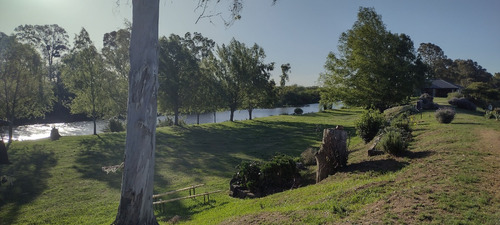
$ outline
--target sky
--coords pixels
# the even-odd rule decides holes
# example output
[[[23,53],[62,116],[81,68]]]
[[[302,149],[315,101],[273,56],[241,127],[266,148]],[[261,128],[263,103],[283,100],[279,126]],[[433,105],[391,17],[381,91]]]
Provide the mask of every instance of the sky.
[[[266,51],[266,62],[276,62],[276,67],[271,76],[279,84],[280,64],[291,63],[290,83],[306,86],[318,85],[319,74],[324,72],[324,64],[329,51],[337,52],[338,39],[342,33],[351,28],[356,20],[359,7],[374,7],[375,11],[380,14],[388,30],[394,33],[404,33],[410,36],[416,50],[421,43],[432,43],[441,47],[449,59],[472,59],[492,74],[500,71],[500,1],[496,0],[420,0],[416,1],[386,0],[280,0],[273,6],[271,0],[245,0],[241,14],[242,18],[227,28],[221,18],[203,19],[196,23],[201,11],[196,9],[199,0],[160,0],[159,36],[168,36],[172,33],[183,36],[187,32],[199,32],[204,36],[212,39],[220,45],[229,43],[232,38],[251,46],[256,43]],[[124,20],[132,21],[132,0],[0,0],[0,31],[11,35],[17,26],[27,24],[57,24],[67,30],[71,44],[75,36],[84,26],[98,48],[102,48],[102,38],[104,34],[124,27]],[[227,18],[229,14],[229,4],[232,0],[223,0],[218,4],[211,4],[207,12],[220,13]]]

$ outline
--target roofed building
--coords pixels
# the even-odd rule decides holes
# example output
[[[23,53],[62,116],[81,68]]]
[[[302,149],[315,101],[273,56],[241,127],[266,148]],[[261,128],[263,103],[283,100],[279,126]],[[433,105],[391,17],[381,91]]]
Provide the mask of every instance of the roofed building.
[[[423,91],[424,93],[428,93],[434,97],[447,97],[448,93],[455,92],[459,92],[464,88],[460,86],[446,81],[441,79],[436,79],[438,80],[431,80],[431,82],[430,86],[425,87]]]

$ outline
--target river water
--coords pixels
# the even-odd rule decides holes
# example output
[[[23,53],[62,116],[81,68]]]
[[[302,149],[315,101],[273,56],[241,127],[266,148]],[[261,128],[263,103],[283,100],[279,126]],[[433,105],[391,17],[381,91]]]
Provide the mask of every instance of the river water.
[[[80,121],[82,122],[60,123],[36,124],[30,125],[26,125],[14,127],[13,134],[13,139],[21,141],[26,140],[35,140],[49,137],[52,127],[56,127],[61,135],[64,136],[89,135],[93,133],[93,121]],[[257,118],[285,114],[293,114],[296,107],[281,107],[283,108],[261,109],[254,109],[252,115],[253,118]],[[215,117],[214,118],[214,113],[206,113],[200,115],[200,124],[219,122],[229,121],[230,113],[229,111],[216,112]],[[319,111],[319,104],[316,103],[300,107],[303,111],[303,113],[311,113]],[[249,115],[247,110],[237,110],[234,114],[234,120],[247,120]],[[179,118],[187,124],[197,124],[197,115],[184,115]],[[102,133],[107,124],[107,121],[102,120],[97,122],[97,132]],[[6,128],[4,127],[2,134],[5,142],[8,137],[8,133]],[[161,116],[157,119],[164,120],[166,116]]]

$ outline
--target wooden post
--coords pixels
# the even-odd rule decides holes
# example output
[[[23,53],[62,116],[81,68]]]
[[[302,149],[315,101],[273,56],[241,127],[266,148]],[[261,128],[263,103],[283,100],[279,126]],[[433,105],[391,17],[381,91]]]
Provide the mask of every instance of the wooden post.
[[[333,129],[332,128],[324,129],[322,143],[319,151],[315,155],[317,162],[317,167],[316,184],[330,175],[334,173],[337,168],[343,167],[347,165],[347,160],[348,156],[346,139],[347,141],[347,132],[343,130],[343,126],[337,126],[337,128]]]

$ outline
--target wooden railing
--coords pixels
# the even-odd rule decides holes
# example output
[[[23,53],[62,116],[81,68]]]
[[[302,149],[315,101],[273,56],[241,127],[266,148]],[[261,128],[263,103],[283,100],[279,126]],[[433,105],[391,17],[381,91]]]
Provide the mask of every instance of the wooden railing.
[[[189,196],[182,197],[171,199],[155,201],[154,200],[153,205],[154,205],[171,202],[186,199],[194,198],[198,197],[203,196],[204,202],[205,203],[210,201],[210,194],[212,194],[222,192],[222,190],[218,190],[210,192],[200,193],[202,194],[196,194],[196,188],[206,185],[204,184],[197,184],[199,185],[195,185],[188,187],[183,188],[176,190],[163,193],[154,195],[152,197],[153,199],[172,194],[182,191],[189,190]]]

